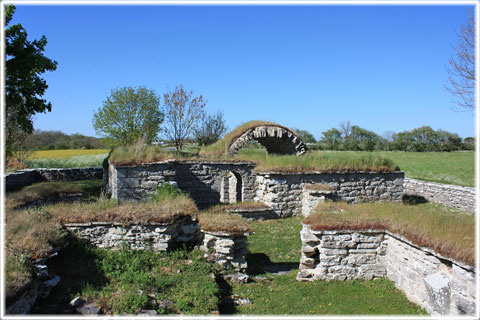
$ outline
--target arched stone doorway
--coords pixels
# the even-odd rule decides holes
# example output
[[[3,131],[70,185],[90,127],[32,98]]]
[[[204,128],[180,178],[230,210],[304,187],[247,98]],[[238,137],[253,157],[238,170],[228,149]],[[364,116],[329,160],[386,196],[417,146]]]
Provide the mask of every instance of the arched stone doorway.
[[[233,140],[228,150],[228,154],[235,154],[245,145],[253,140],[257,141],[266,148],[269,154],[294,154],[299,155],[303,154],[307,151],[307,147],[293,131],[285,127],[278,125],[261,125],[259,126],[248,129]]]
[[[230,171],[225,175],[223,176],[221,181],[220,196],[220,203],[234,203],[243,201],[243,183],[241,175],[236,172]]]

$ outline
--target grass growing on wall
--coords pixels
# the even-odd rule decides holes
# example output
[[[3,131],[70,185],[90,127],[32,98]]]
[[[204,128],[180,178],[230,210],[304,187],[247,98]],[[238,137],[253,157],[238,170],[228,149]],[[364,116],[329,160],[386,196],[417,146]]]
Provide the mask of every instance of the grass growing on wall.
[[[38,200],[44,200],[52,196],[58,195],[62,193],[82,193],[82,200],[92,200],[99,196],[103,185],[103,180],[99,179],[93,180],[83,180],[68,182],[46,182],[36,183],[25,187],[18,191],[11,192],[7,192],[5,196],[5,206],[7,210],[9,210],[21,207],[31,202]]]
[[[462,213],[456,210],[433,204],[423,204],[414,206],[388,202],[367,203],[351,205],[339,202],[326,202],[317,206],[315,213],[305,219],[304,223],[311,224],[312,229],[317,230],[348,229],[366,229],[371,228],[386,229],[393,233],[397,233],[405,237],[417,245],[427,247],[445,256],[473,265],[475,261],[475,216]]]

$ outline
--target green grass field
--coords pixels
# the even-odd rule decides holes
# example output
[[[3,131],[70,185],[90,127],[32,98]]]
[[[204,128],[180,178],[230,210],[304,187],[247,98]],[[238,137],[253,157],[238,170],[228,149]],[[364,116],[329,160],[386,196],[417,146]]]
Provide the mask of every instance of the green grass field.
[[[470,151],[448,152],[362,152],[340,151],[322,151],[321,153],[325,154],[325,159],[334,158],[333,154],[338,153],[343,158],[348,158],[348,154],[354,154],[355,158],[370,156],[374,157],[379,156],[390,159],[399,166],[401,170],[405,172],[405,177],[429,181],[471,187],[475,187],[475,153]],[[101,166],[103,160],[108,154],[108,150],[104,149],[92,150],[82,150],[61,150],[41,151],[35,152],[34,159],[26,161],[29,166],[35,168],[45,167],[50,168],[57,167],[61,168],[70,167],[78,167]],[[264,149],[251,149],[247,148],[239,152],[239,157],[256,159],[260,157]],[[272,162],[271,166],[282,165],[275,163],[276,159],[273,158],[268,160]],[[305,167],[304,160],[299,167]],[[193,150],[198,150],[191,146],[189,148]],[[307,164],[306,169],[312,169]]]
[[[475,152],[469,151],[459,151],[457,152],[382,152],[381,154],[391,159],[400,166],[401,170],[405,172],[405,177],[429,181],[471,187],[475,187]]]
[[[402,152],[398,151],[384,152],[365,152],[343,151],[322,151],[326,153],[342,153],[365,154],[379,155],[390,159],[398,165],[405,174],[405,178],[412,178],[427,181],[471,187],[475,187],[475,152],[471,151],[443,152]]]

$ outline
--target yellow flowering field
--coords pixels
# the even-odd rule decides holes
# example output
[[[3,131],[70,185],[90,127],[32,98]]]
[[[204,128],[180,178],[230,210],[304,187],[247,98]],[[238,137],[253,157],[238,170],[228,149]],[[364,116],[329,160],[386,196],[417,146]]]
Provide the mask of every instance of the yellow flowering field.
[[[76,156],[89,155],[109,153],[110,149],[65,149],[63,150],[49,150],[35,151],[31,157],[30,160],[37,159],[42,159],[71,158]]]

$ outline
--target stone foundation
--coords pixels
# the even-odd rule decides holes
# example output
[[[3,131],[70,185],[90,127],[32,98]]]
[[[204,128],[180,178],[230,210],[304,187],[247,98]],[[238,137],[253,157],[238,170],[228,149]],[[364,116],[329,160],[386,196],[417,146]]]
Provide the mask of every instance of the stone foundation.
[[[255,176],[253,172],[254,164],[249,162],[234,163],[230,162],[186,161],[179,162],[175,161],[167,161],[159,163],[145,164],[139,166],[130,166],[118,167],[110,165],[108,171],[108,179],[107,190],[113,198],[120,200],[145,200],[152,196],[160,185],[165,182],[174,183],[181,191],[190,195],[200,209],[222,202],[227,203],[253,200],[255,193]]]
[[[403,172],[381,173],[362,172],[354,173],[325,173],[317,172],[291,173],[265,172],[261,173],[253,171],[255,164],[248,162],[172,161],[131,166],[117,167],[109,164],[108,173],[108,182],[105,189],[114,198],[120,200],[145,200],[152,196],[162,183],[172,183],[178,186],[181,191],[190,195],[200,209],[219,203],[230,203],[246,201],[261,201],[271,207],[273,213],[279,218],[311,213],[318,203],[327,199],[352,203],[383,200],[390,201],[401,201],[403,193]]]
[[[224,270],[231,269],[240,272],[245,273],[247,266],[246,256],[247,252],[247,238],[248,234],[232,234],[221,232],[202,231],[205,235],[202,244],[199,249],[205,252],[205,257],[210,261],[218,263]]]
[[[418,247],[402,237],[383,230],[323,230],[317,231],[311,230],[309,225],[304,225],[301,232],[302,246],[302,253],[297,280],[348,280],[352,279],[367,280],[382,277],[386,277],[395,283],[396,287],[404,292],[410,300],[418,304],[432,315],[475,315],[476,287],[475,268],[442,256],[426,248]]]
[[[103,167],[90,167],[88,168],[59,168],[47,169],[43,168],[35,169],[27,169],[5,174],[5,182],[6,190],[9,191],[20,189],[24,187],[38,182],[55,181],[76,181],[80,180],[103,179]]]
[[[170,250],[178,247],[185,243],[195,243],[198,239],[200,235],[197,223],[188,216],[170,223],[153,223],[146,225],[132,225],[124,226],[120,223],[102,222],[78,223],[71,223],[63,225],[65,228],[76,235],[80,238],[88,240],[93,245],[103,248],[111,248],[118,249],[125,248],[135,250],[141,250],[150,249],[157,252]]]
[[[270,206],[275,213],[281,218],[310,214],[319,203],[329,199],[336,201],[344,201],[348,203],[355,203],[371,201],[402,201],[404,172],[380,173],[359,172],[355,173],[322,173],[318,172],[292,173],[265,172],[257,174],[257,190],[255,200],[261,201]]]

